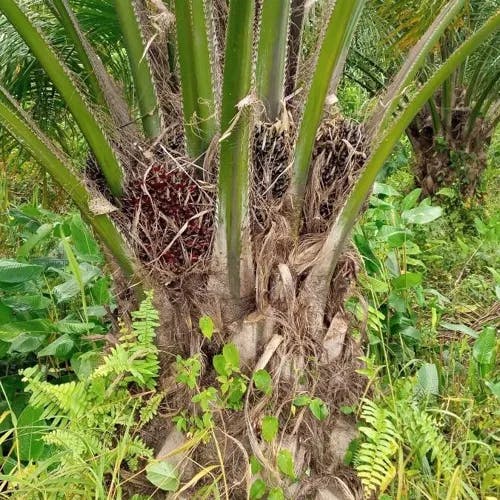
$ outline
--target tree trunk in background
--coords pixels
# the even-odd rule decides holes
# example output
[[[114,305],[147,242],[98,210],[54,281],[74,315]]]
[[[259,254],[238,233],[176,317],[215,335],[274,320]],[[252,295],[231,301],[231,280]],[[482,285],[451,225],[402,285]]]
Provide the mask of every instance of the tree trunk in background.
[[[426,109],[420,112],[408,129],[407,133],[415,154],[416,160],[413,166],[416,183],[422,190],[424,196],[433,195],[443,187],[455,187],[459,193],[467,197],[474,196],[479,186],[481,176],[487,165],[487,152],[491,142],[493,131],[483,120],[477,119],[473,130],[467,138],[466,133],[467,124],[470,114],[470,108],[455,108],[452,112],[452,124],[451,129],[445,132],[439,131],[435,133],[431,113]]]

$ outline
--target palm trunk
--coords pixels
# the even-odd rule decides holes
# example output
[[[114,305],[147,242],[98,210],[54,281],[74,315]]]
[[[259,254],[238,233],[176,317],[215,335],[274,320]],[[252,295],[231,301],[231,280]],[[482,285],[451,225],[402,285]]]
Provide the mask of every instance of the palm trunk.
[[[457,106],[451,112],[451,128],[447,129],[446,137],[441,136],[439,129],[436,133],[432,117],[427,109],[422,110],[408,129],[408,136],[412,145],[415,156],[413,167],[416,184],[421,187],[423,196],[430,196],[436,194],[441,188],[455,188],[457,192],[466,197],[476,196],[481,180],[481,176],[487,165],[487,152],[492,139],[493,129],[483,120],[477,118],[473,132],[466,140],[465,135],[466,127],[471,109]]]

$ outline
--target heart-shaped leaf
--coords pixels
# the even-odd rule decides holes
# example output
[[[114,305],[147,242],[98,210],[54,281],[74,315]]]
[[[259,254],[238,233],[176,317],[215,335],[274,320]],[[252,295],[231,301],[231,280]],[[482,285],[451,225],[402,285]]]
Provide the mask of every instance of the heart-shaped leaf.
[[[209,316],[203,315],[199,320],[199,327],[201,332],[203,336],[209,340],[211,340],[212,339],[215,328],[215,327],[214,323],[211,317]]]
[[[278,468],[280,472],[293,479],[295,479],[294,460],[291,452],[287,449],[283,449],[278,452],[277,461]]]
[[[266,484],[262,479],[258,479],[253,482],[253,483],[250,489],[249,495],[251,500],[258,500],[264,497],[267,487],[266,488]]]
[[[279,422],[276,416],[264,416],[262,420],[262,426],[261,433],[262,437],[266,442],[270,442],[274,440],[278,432],[279,426]]]
[[[172,492],[176,491],[179,487],[180,481],[176,468],[170,463],[166,461],[155,461],[147,465],[146,472],[147,479],[155,486],[161,490]]]
[[[256,371],[253,375],[253,381],[257,389],[261,391],[266,394],[270,394],[272,390],[272,380],[270,374],[265,370],[261,369]]]

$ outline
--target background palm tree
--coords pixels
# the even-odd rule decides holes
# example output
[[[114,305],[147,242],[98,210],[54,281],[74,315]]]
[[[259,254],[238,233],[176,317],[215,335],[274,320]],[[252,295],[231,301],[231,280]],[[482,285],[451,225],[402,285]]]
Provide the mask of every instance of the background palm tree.
[[[431,99],[419,112],[408,128],[407,134],[415,154],[414,170],[417,183],[422,187],[424,194],[434,194],[442,187],[455,186],[460,193],[470,196],[475,193],[480,177],[486,166],[486,154],[499,118],[498,102],[499,86],[500,39],[498,35],[493,36],[476,52],[463,61],[435,92]],[[372,33],[361,32],[350,58],[350,73],[370,94],[375,95],[395,71],[395,61],[403,59],[409,48],[421,34],[423,17],[443,6],[445,1],[430,0],[425,2],[385,2],[372,10],[376,19]],[[427,71],[446,60],[454,49],[489,16],[500,8],[497,0],[476,2],[472,0],[467,2],[462,15],[446,30],[444,35],[430,53]],[[380,57],[374,58],[367,40],[377,37],[389,42],[377,49]],[[425,71],[418,77],[425,79]]]
[[[412,83],[446,29],[463,8],[464,0],[447,2],[415,44],[364,126],[347,121],[331,103],[342,73],[355,28],[363,17],[364,0],[341,0],[326,4],[320,48],[305,58],[300,54],[302,3],[285,0],[173,1],[122,0],[99,2],[51,0],[41,3],[1,0],[0,11],[22,39],[47,77],[36,81],[55,90],[64,105],[59,112],[81,133],[86,169],[55,127],[39,124],[29,112],[33,104],[17,101],[7,89],[19,83],[16,65],[1,75],[5,85],[0,87],[0,123],[67,192],[107,251],[123,307],[146,287],[155,289],[164,326],[157,340],[164,353],[164,377],[168,375],[172,352],[200,352],[199,335],[193,335],[193,323],[203,314],[212,316],[220,333],[218,345],[230,338],[238,347],[246,370],[252,372],[263,350],[272,357],[270,368],[276,389],[266,411],[279,415],[281,406],[299,389],[321,397],[333,411],[323,424],[303,425],[299,434],[311,434],[307,457],[313,475],[329,477],[339,462],[328,445],[338,405],[352,402],[364,388],[354,359],[355,343],[347,336],[343,304],[356,264],[344,246],[381,166],[413,119],[462,62],[500,27],[500,12],[489,17],[436,67],[429,67],[419,86]],[[264,456],[259,443],[252,438],[261,408],[249,401],[245,429],[228,414],[222,417],[252,453]],[[107,13],[111,30],[94,32],[85,21],[93,7]],[[285,424],[284,432],[295,442],[301,420]],[[239,481],[237,466],[228,481]],[[129,74],[121,79],[125,56]],[[53,39],[57,25],[63,40]],[[110,35],[120,29],[121,41]],[[300,63],[298,72],[286,65],[293,64]],[[343,349],[329,349],[332,342]]]

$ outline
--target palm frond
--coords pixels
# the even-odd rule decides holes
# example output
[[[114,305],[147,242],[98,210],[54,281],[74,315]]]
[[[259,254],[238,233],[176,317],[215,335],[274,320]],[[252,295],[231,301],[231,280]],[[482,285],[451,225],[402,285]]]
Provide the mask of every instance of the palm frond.
[[[0,6],[0,12],[4,14],[16,29],[42,66],[47,74],[59,91],[65,102],[86,139],[100,166],[112,192],[118,196],[122,193],[122,181],[123,173],[116,156],[102,129],[100,124],[89,108],[83,96],[72,79],[67,69],[46,40],[14,0],[4,0]]]
[[[500,29],[500,10],[477,31],[462,44],[441,66],[427,81],[408,103],[405,108],[388,129],[380,141],[374,148],[362,172],[330,231],[327,238],[307,279],[307,290],[323,290],[320,294],[322,300],[326,300],[327,294],[325,284],[330,282],[334,270],[340,257],[345,242],[353,227],[360,210],[367,197],[376,178],[377,174],[399,139],[418,112],[432,96],[435,91],[471,53],[492,35]]]
[[[230,0],[226,41],[222,96],[219,180],[219,244],[223,249],[227,263],[227,282],[233,296],[240,298],[240,284],[242,238],[248,206],[248,195],[249,149],[251,108],[241,101],[250,94],[252,62],[253,32],[252,28],[253,24],[255,6],[253,0],[249,0],[242,5],[238,0]]]
[[[122,268],[125,274],[132,278],[135,272],[135,265],[130,252],[121,235],[109,217],[109,203],[94,199],[85,184],[75,172],[70,161],[44,134],[8,93],[4,88],[0,86],[0,113],[1,123],[14,138],[25,147],[67,193],[79,209],[84,217],[94,229],[104,244]]]

